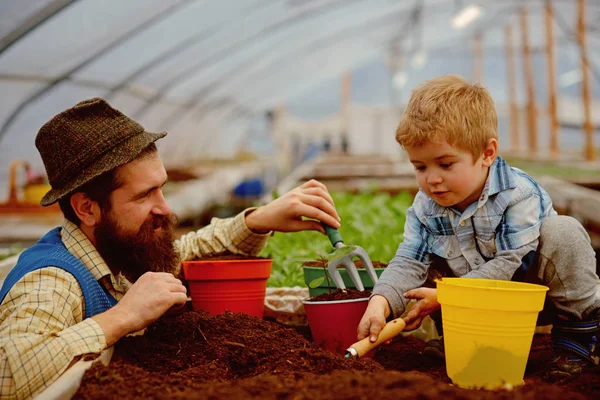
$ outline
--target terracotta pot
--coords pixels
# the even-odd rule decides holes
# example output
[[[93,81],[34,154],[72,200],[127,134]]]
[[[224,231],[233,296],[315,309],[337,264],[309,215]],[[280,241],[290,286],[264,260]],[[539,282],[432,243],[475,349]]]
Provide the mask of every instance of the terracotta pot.
[[[189,284],[190,293],[193,310],[204,310],[214,315],[223,313],[227,310],[234,312],[240,312],[262,318],[264,309],[264,303],[267,281],[270,276],[272,264],[272,259],[250,259],[246,260],[224,260],[186,261],[182,262],[184,275]]]
[[[357,342],[357,327],[367,307],[369,298],[329,301],[310,301],[310,299],[303,301],[305,311],[313,339],[315,344],[328,350],[341,354],[345,354],[347,349],[353,344]],[[371,358],[374,352],[372,351],[364,355]]]

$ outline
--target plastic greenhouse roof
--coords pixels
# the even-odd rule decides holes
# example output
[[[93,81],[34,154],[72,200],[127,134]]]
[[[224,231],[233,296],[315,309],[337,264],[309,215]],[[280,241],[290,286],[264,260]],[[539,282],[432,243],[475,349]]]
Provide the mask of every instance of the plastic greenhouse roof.
[[[33,142],[39,127],[53,115],[85,98],[100,96],[139,121],[150,131],[170,131],[163,147],[187,149],[178,155],[188,159],[228,153],[250,130],[251,122],[279,104],[292,104],[306,93],[339,78],[342,73],[385,62],[394,49],[408,57],[422,50],[429,54],[426,66],[422,71],[405,63],[415,83],[428,75],[455,72],[448,65],[454,65],[459,72],[471,70],[473,37],[477,31],[484,34],[485,82],[502,97],[506,86],[505,67],[500,68],[504,54],[504,25],[512,22],[517,58],[520,52],[519,6],[528,4],[529,38],[534,54],[543,55],[545,43],[543,0],[462,0],[126,0],[5,0],[0,3],[0,156],[3,172],[11,159],[24,158],[36,165],[42,165]],[[558,74],[580,67],[576,38],[577,1],[553,0],[556,44],[558,48]],[[598,90],[600,58],[600,0],[587,0],[588,47],[594,90]],[[481,5],[482,16],[462,30],[452,29],[452,17],[469,4]],[[369,87],[373,75],[367,75],[354,92],[359,99],[362,86]],[[390,87],[377,88],[384,98]],[[205,140],[210,136],[223,137],[219,140]],[[545,76],[535,76],[545,85]],[[203,147],[195,146],[204,136]],[[537,61],[546,69],[543,58]]]

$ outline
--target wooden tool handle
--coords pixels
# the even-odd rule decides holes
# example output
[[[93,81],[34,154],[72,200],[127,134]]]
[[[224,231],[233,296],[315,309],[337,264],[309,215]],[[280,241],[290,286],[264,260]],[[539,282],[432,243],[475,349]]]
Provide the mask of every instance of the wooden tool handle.
[[[381,331],[376,342],[370,342],[369,337],[367,337],[355,343],[347,350],[352,356],[361,357],[368,352],[376,347],[380,344],[393,338],[403,331],[406,325],[405,321],[401,318],[397,318],[387,323]],[[350,350],[354,348],[354,352]]]

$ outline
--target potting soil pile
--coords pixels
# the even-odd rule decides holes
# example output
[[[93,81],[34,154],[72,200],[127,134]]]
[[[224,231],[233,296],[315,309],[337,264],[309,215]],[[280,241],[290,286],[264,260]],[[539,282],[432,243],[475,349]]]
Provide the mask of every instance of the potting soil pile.
[[[477,399],[511,398],[538,399],[600,398],[600,376],[595,372],[557,382],[544,381],[550,349],[547,335],[537,336],[534,341],[524,385],[511,391],[489,391],[460,389],[449,384],[443,361],[419,354],[424,342],[410,337],[397,337],[391,345],[379,347],[374,359],[355,360],[317,348],[299,332],[307,335],[308,329],[302,330],[238,313],[211,316],[203,312],[188,311],[178,316],[159,320],[142,336],[124,338],[117,345],[110,366],[104,367],[99,362],[86,372],[75,399],[205,399],[236,398],[300,399],[389,398],[418,399],[448,398]]]

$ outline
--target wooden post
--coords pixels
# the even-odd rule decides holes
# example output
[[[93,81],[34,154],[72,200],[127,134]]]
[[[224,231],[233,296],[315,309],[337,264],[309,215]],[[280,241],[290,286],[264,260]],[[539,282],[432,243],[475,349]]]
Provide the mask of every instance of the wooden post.
[[[341,92],[340,99],[341,109],[345,114],[350,106],[351,98],[351,73],[346,72],[342,74],[341,85]]]
[[[547,39],[546,43],[548,70],[548,109],[550,124],[550,148],[552,157],[557,158],[559,155],[559,127],[557,111],[556,81],[554,44],[553,27],[553,9],[549,0],[547,0],[545,4],[545,22]]]
[[[535,92],[532,69],[531,54],[528,39],[527,11],[525,6],[523,6],[520,13],[523,48],[523,55],[525,79],[527,98],[527,118],[528,140],[528,149],[532,154],[533,156],[537,155],[537,130]]]
[[[519,127],[519,112],[517,104],[517,85],[515,72],[512,27],[510,24],[505,27],[505,41],[508,84],[508,99],[509,103],[510,125],[511,150],[514,154],[520,152]]]
[[[584,114],[585,146],[585,160],[592,161],[596,159],[593,136],[593,127],[591,121],[590,98],[590,93],[588,67],[588,62],[586,44],[585,21],[585,0],[578,0],[578,38],[582,63],[582,94]]]
[[[483,54],[482,33],[478,32],[475,36],[474,41],[474,69],[473,73],[475,82],[478,83],[483,83],[483,67],[484,69],[483,60]]]
[[[350,72],[346,72],[342,75],[341,86],[341,92],[340,97],[342,120],[342,132],[340,132],[340,143],[348,143],[349,120],[350,116],[351,98],[351,92],[352,76]],[[347,151],[348,149],[341,148],[342,151]]]
[[[284,132],[283,119],[286,114],[286,108],[284,104],[280,103],[272,110],[271,117],[271,128],[275,138],[276,156],[278,171],[278,178],[285,178],[291,171],[292,166],[291,163],[291,154],[290,137],[289,132]]]

